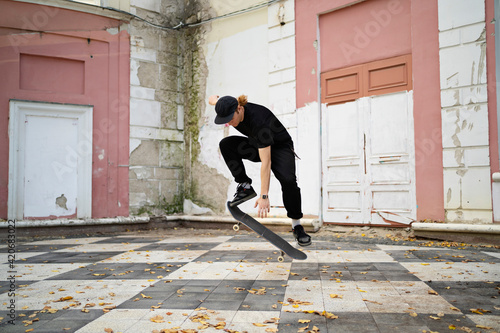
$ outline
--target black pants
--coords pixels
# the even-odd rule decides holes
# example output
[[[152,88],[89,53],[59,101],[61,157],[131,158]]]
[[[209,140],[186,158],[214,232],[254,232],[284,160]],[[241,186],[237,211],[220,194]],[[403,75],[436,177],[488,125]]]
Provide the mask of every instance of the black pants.
[[[287,212],[287,216],[293,219],[299,219],[303,216],[301,208],[301,196],[300,189],[297,184],[295,162],[295,155],[292,149],[293,145],[291,141],[289,145],[271,145],[271,170],[281,185],[284,205]],[[243,163],[243,159],[249,160],[253,162],[260,162],[260,159],[257,146],[251,144],[247,137],[237,136],[230,136],[222,139],[219,145],[224,159],[229,169],[237,183],[252,182],[252,180],[248,177]]]

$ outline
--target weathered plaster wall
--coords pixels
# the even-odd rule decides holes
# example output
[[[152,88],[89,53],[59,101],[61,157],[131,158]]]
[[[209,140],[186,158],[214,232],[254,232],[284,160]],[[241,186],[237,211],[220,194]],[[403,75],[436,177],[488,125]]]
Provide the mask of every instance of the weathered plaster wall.
[[[299,130],[295,105],[295,1],[285,0],[260,9],[212,22],[210,31],[206,31],[202,47],[207,69],[205,96],[216,95],[231,95],[236,97],[242,94],[248,95],[249,101],[267,106],[271,111],[275,113],[289,131],[294,141],[298,155],[302,157],[308,154],[310,147],[303,146],[297,134]],[[236,186],[219,152],[218,144],[221,139],[229,135],[240,135],[232,128],[213,124],[215,112],[206,97],[200,121],[200,133],[199,138],[200,152],[197,161],[212,173],[208,174],[214,177],[207,178],[205,172],[200,175],[207,187],[212,189],[213,206],[225,211],[224,202],[233,197]],[[305,170],[311,167],[304,158],[297,162],[299,185],[302,189],[304,213],[318,215],[316,204],[308,204],[313,194],[308,191],[308,180],[300,175],[309,175]],[[262,1],[219,1],[211,0],[210,4],[218,16],[253,6]],[[270,194],[272,209],[271,213],[275,215],[286,215],[285,211],[282,207],[282,195],[279,183],[272,177]],[[247,172],[253,180],[253,187],[260,192],[260,164],[245,163]],[[254,200],[241,205],[243,210],[253,211]],[[318,147],[319,141],[314,146]]]
[[[492,215],[488,121],[488,103],[487,92],[486,57],[485,0],[438,0],[441,92],[443,153],[444,181],[444,199],[447,222],[492,223]]]
[[[185,23],[194,25],[184,29],[183,73],[184,81],[185,116],[184,123],[185,129],[184,133],[185,147],[184,161],[185,171],[184,179],[185,197],[204,207],[210,207],[217,212],[219,206],[225,202],[220,199],[220,192],[218,188],[226,180],[214,169],[199,162],[199,157],[204,149],[200,141],[200,132],[203,125],[203,116],[206,98],[205,91],[208,72],[203,47],[207,35],[211,29],[211,23],[196,24],[201,21],[217,16],[209,2],[204,0],[187,2],[185,10],[188,14]]]
[[[157,28],[137,20],[133,20],[130,25],[131,44],[130,107],[130,167],[129,171],[130,187],[130,213],[135,214],[144,212],[163,213],[182,210],[184,155],[185,150],[183,133],[184,125],[183,66],[183,32]],[[158,1],[130,0],[130,9],[132,13],[160,25],[173,27],[183,20],[184,10],[184,2],[180,0],[175,1],[167,0]]]

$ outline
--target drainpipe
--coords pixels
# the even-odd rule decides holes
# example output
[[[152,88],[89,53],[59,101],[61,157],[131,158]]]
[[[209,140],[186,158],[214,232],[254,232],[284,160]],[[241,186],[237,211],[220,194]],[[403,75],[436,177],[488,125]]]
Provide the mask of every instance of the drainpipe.
[[[499,164],[500,162],[500,0],[495,0],[494,5],[495,33],[495,43],[496,51],[495,55],[496,69],[496,86],[497,108],[497,130]],[[500,172],[495,172],[492,176],[492,188],[493,210],[493,218],[494,222],[500,222]]]
[[[496,68],[496,86],[497,108],[497,124],[498,138],[499,162],[500,164],[500,0],[495,0],[494,4],[494,8],[495,16],[494,14],[495,24],[495,40],[496,52],[495,56]]]
[[[500,172],[494,172],[492,176],[492,190],[493,212],[493,218],[494,222],[500,222]]]

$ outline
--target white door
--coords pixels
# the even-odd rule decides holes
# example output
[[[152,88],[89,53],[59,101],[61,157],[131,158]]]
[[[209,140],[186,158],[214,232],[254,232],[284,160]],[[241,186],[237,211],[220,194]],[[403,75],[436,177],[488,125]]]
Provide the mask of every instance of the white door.
[[[412,92],[401,92],[371,97],[364,97],[352,102],[328,106],[323,108],[322,140],[323,148],[323,214],[325,222],[381,225],[400,224],[409,224],[416,216],[416,211],[413,128]]]
[[[17,101],[10,101],[10,116],[9,137],[10,141],[9,164],[9,219],[43,219],[61,217],[70,217],[87,218],[91,217],[91,209],[92,147],[92,106],[86,106]]]

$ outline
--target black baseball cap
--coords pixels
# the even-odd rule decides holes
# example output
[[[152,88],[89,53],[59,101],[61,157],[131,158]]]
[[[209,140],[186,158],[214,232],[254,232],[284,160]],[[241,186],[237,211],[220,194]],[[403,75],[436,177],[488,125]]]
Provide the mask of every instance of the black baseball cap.
[[[215,110],[217,114],[215,120],[215,124],[225,124],[231,121],[238,105],[237,99],[231,96],[224,96],[219,98],[215,106]]]

